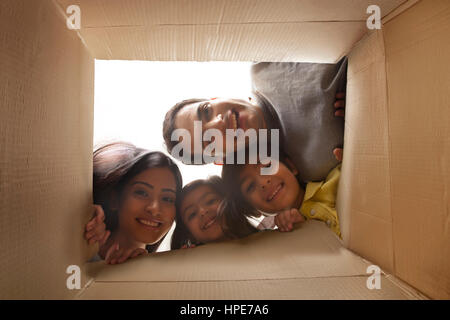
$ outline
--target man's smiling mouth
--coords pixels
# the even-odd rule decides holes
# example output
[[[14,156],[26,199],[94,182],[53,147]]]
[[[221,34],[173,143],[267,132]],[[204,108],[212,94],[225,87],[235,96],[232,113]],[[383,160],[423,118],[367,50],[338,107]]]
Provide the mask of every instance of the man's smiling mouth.
[[[239,113],[233,110],[232,109],[231,115],[231,119],[230,119],[231,121],[232,129],[237,130],[239,127],[239,123],[238,121],[239,117]]]

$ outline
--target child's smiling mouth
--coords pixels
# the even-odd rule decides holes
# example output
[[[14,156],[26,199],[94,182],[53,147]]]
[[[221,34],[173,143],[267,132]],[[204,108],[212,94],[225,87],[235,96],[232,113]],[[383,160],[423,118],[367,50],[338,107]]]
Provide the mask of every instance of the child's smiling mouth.
[[[270,202],[279,195],[279,193],[284,186],[284,183],[282,182],[267,196],[266,201],[269,202]]]
[[[201,229],[204,230],[206,230],[213,225],[216,221],[216,219],[217,215],[215,215],[213,216],[204,223]]]

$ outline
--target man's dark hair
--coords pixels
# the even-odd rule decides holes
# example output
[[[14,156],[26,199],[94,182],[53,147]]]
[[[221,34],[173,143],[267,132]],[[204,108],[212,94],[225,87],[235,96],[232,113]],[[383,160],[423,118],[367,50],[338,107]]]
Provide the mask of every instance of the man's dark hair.
[[[204,101],[208,101],[208,99],[193,98],[195,99],[190,99],[184,100],[180,102],[175,105],[166,113],[165,118],[163,124],[163,137],[168,151],[170,154],[173,148],[179,141],[172,141],[171,138],[172,133],[175,129],[175,119],[179,111],[187,105]]]

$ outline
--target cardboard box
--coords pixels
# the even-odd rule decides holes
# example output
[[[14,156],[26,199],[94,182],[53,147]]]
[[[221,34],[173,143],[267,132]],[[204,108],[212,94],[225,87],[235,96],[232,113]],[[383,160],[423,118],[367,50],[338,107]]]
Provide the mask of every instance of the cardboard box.
[[[0,87],[1,107],[0,130],[0,298],[19,299],[93,299],[125,298],[142,299],[398,299],[450,299],[450,83],[450,1],[446,0],[325,0],[239,1],[211,0],[161,1],[139,0],[1,0],[0,5]],[[82,238],[83,228],[91,214],[92,190],[92,145],[94,90],[94,59],[184,60],[337,62],[343,55],[349,55],[349,62],[344,159],[338,199],[343,238],[341,243],[323,224],[311,221],[289,234],[270,232],[254,235],[246,239],[142,257],[118,266],[85,263],[91,252]],[[382,30],[367,30],[368,5],[379,5],[383,17]],[[66,27],[67,7],[76,4],[81,8],[81,30],[71,30]],[[69,265],[81,266],[81,290],[69,290],[66,285]],[[382,268],[381,289],[369,290],[367,267],[374,264]]]

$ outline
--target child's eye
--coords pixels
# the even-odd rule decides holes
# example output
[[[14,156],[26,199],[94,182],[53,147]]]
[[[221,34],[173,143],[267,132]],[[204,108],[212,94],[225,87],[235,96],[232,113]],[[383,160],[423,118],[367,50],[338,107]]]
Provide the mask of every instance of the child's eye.
[[[140,189],[136,189],[134,192],[134,194],[135,194],[142,197],[147,197],[148,195],[148,193],[144,190]]]
[[[163,201],[173,204],[172,203],[176,202],[175,201],[175,199],[171,197],[163,197]]]
[[[253,191],[255,186],[255,183],[253,182],[251,182],[246,189],[246,193],[249,193]]]
[[[188,215],[188,221],[192,220],[195,216],[196,214],[195,210],[194,212],[193,212],[189,214]]]
[[[217,198],[213,198],[207,201],[207,205],[211,205],[217,201],[219,200]]]

